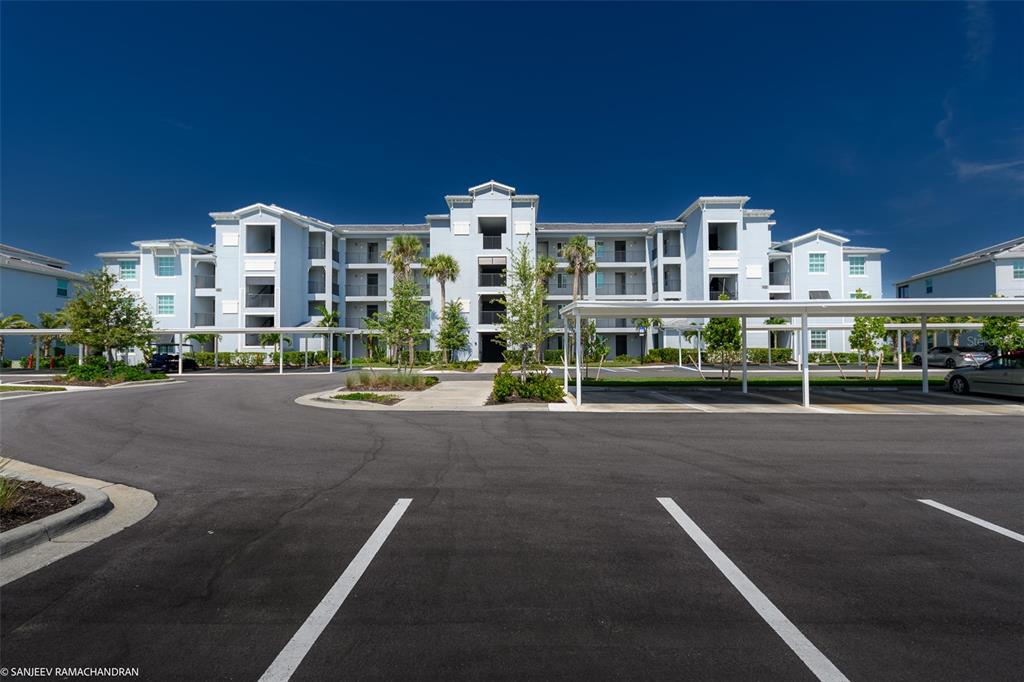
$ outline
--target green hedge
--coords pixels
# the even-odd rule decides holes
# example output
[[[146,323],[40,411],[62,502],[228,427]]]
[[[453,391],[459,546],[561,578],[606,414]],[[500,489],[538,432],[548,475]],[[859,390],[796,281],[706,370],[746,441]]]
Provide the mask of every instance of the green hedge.
[[[277,352],[269,354],[261,352],[221,352],[217,354],[217,367],[237,367],[254,368],[266,365],[277,365],[279,356]],[[302,367],[306,361],[307,354],[302,351],[284,351],[284,364],[289,367]],[[202,351],[186,355],[195,360],[200,367],[214,367],[214,353]],[[328,366],[328,356],[326,351],[308,351],[308,366]],[[345,363],[345,356],[340,352],[334,351],[334,365],[339,365]]]
[[[119,362],[113,364],[112,375],[108,373],[105,361],[101,358],[94,357],[81,365],[75,364],[68,367],[66,375],[68,379],[87,382],[113,379],[124,382],[164,379],[165,375],[161,373],[150,373],[145,365],[132,366]]]
[[[545,373],[531,373],[526,375],[525,381],[517,375],[502,371],[497,374],[493,383],[492,396],[496,402],[505,402],[511,398],[539,400],[547,402],[560,402],[564,394],[561,381],[552,375]]]

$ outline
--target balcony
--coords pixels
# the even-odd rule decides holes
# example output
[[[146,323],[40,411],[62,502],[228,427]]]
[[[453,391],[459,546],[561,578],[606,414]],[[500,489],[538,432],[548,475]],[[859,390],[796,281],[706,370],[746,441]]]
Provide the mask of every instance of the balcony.
[[[644,284],[607,284],[596,286],[596,295],[646,295],[646,288]]]
[[[501,323],[500,317],[498,317],[506,312],[503,310],[481,310],[479,313],[479,323],[487,325],[496,325]]]
[[[357,284],[346,284],[346,296],[352,297],[365,296],[373,297],[380,296],[385,296],[385,286],[377,284],[365,285]]]
[[[192,315],[192,324],[194,327],[209,326],[215,326],[215,314],[211,312],[210,313],[202,312],[194,312]]]
[[[349,250],[346,254],[346,262],[352,264],[385,264],[379,252],[373,252],[353,250]]]
[[[309,280],[307,290],[309,294],[324,294],[326,291],[326,285],[325,281],[321,280]]]
[[[598,249],[596,252],[596,260],[598,263],[611,262],[617,263],[632,262],[641,263],[645,262],[645,249]]]
[[[479,273],[479,286],[484,287],[502,287],[506,286],[507,279],[505,273]]]
[[[322,244],[320,245],[309,245],[308,250],[308,259],[322,259],[326,257],[326,247]]]
[[[667,243],[663,245],[663,255],[666,257],[679,257],[681,254],[680,246],[678,243],[672,244],[667,244]]]
[[[737,293],[735,288],[724,287],[714,287],[709,289],[709,300],[719,300],[722,293],[726,294],[729,300],[737,300]]]
[[[215,288],[215,275],[198,274],[193,276],[194,286],[197,289],[210,289]]]
[[[502,247],[502,234],[492,235],[484,234],[482,237],[483,249],[488,250],[500,250]]]
[[[248,294],[246,298],[246,307],[251,308],[273,308],[275,305],[274,300],[275,296],[274,293],[259,293],[255,294]]]
[[[788,271],[780,272],[770,271],[769,276],[769,286],[782,286],[786,287],[790,286],[790,276]]]
[[[681,292],[681,280],[677,279],[665,279],[664,290],[667,292]]]

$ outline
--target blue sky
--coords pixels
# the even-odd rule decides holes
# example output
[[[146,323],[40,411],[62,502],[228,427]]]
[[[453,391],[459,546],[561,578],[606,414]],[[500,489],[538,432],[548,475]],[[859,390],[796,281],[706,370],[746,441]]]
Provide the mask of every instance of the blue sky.
[[[752,207],[776,208],[776,237],[792,236],[817,227],[845,234],[858,244],[889,247],[884,276],[887,283],[1024,230],[1024,4],[882,3],[835,4],[396,4],[2,3],[0,75],[0,229],[3,242],[66,258],[79,270],[97,266],[94,252],[126,247],[134,239],[181,236],[209,242],[209,212],[271,202],[334,222],[413,222],[445,209],[442,196],[492,178],[541,195],[540,220],[648,220],[674,217],[699,194],[746,194]]]

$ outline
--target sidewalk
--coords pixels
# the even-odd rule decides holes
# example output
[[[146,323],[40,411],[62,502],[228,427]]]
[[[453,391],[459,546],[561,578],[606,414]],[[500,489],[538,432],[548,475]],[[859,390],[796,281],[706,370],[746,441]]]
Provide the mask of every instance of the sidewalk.
[[[441,381],[436,385],[424,391],[411,393],[399,403],[390,409],[397,410],[455,410],[483,406],[486,402],[491,392],[492,382],[488,380],[465,380],[461,381]]]

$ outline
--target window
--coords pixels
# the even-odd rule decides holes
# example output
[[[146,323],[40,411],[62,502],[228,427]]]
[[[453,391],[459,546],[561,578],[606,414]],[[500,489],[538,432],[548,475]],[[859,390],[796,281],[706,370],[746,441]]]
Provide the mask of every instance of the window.
[[[1018,280],[1024,279],[1024,260],[1019,260],[1013,262],[1013,279]]]
[[[864,276],[866,273],[866,256],[851,256],[849,259],[849,276]]]
[[[596,285],[599,287],[603,286],[605,282],[605,272],[596,272]]]
[[[933,280],[930,278],[925,279],[925,294],[929,294],[933,293]]]
[[[898,298],[909,298],[909,285],[900,285],[898,288],[898,295],[897,293]]]
[[[176,275],[176,258],[173,256],[156,256],[156,275],[162,277],[170,277]]]
[[[567,275],[563,273],[557,273],[556,289],[563,289],[567,288]]]
[[[810,330],[810,350],[827,350],[828,346],[827,330]]]
[[[56,295],[59,297],[68,297],[68,279],[56,279]]]
[[[809,258],[808,265],[808,272],[820,274],[826,272],[825,265],[825,260],[826,254],[821,252],[816,253],[810,253],[808,257]]]
[[[174,295],[157,295],[156,300],[157,315],[173,315],[175,311],[174,308]]]
[[[137,278],[137,262],[133,260],[124,260],[119,262],[119,279],[123,281],[135,281]]]

